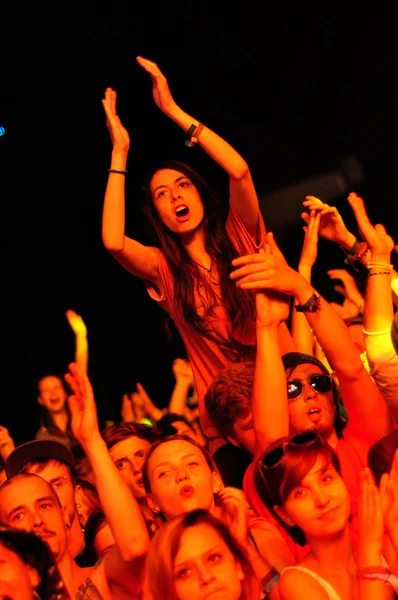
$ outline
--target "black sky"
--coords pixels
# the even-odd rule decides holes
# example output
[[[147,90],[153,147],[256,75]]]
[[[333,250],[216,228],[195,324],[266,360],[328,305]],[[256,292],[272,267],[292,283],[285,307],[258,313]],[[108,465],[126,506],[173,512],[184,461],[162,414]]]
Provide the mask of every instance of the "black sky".
[[[319,5],[318,10],[265,3],[188,2],[154,3],[118,2],[105,9],[102,4],[85,2],[49,8],[43,6],[13,7],[5,11],[1,37],[2,83],[0,90],[0,123],[7,131],[0,139],[2,178],[2,230],[5,241],[4,375],[5,385],[0,420],[10,428],[19,442],[30,437],[37,426],[34,388],[36,377],[47,371],[64,372],[73,355],[73,337],[63,313],[70,307],[83,315],[89,331],[90,373],[97,392],[101,418],[117,418],[122,390],[132,390],[136,381],[141,381],[158,403],[165,403],[172,384],[169,364],[181,351],[179,344],[170,344],[163,329],[161,312],[147,296],[142,283],[130,275],[109,256],[101,244],[101,210],[111,149],[100,100],[107,85],[118,91],[119,113],[131,136],[127,207],[127,233],[145,241],[144,224],[137,205],[136,192],[144,173],[158,157],[183,159],[202,171],[223,192],[226,178],[198,148],[186,149],[183,133],[160,113],[153,102],[149,77],[134,61],[137,54],[156,61],[168,79],[174,98],[184,109],[228,139],[249,162],[259,195],[334,169],[346,156],[356,156],[363,168],[364,180],[356,190],[364,195],[371,217],[386,224],[398,241],[395,194],[397,93],[395,88],[397,54],[394,18],[381,4],[369,11]],[[333,299],[332,285],[325,279],[324,269],[343,266],[341,251],[321,243],[317,279],[320,290]],[[279,242],[291,262],[297,261],[302,235],[300,219],[286,231],[281,217]],[[352,218],[343,198],[337,198],[339,208],[352,226]],[[290,209],[299,215],[302,197]]]

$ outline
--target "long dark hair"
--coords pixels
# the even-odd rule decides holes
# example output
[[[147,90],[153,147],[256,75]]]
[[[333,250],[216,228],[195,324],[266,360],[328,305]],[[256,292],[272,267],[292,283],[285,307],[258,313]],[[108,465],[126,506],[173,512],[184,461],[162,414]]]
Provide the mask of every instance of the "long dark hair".
[[[198,191],[204,207],[204,218],[200,226],[204,229],[205,247],[217,269],[222,300],[233,327],[243,333],[247,327],[248,320],[252,320],[254,313],[254,298],[252,294],[239,290],[230,278],[231,262],[238,254],[227,234],[225,227],[228,211],[220,197],[195,170],[182,162],[169,160],[161,163],[150,171],[141,189],[144,200],[142,209],[152,225],[155,241],[162,251],[174,277],[175,309],[181,310],[185,320],[189,323],[201,334],[209,338],[215,337],[206,326],[206,319],[198,314],[195,309],[195,290],[201,282],[206,292],[206,315],[212,317],[217,300],[215,294],[197,263],[192,259],[182,243],[178,235],[166,228],[153,204],[150,185],[153,176],[160,169],[172,169],[180,172],[190,179]]]

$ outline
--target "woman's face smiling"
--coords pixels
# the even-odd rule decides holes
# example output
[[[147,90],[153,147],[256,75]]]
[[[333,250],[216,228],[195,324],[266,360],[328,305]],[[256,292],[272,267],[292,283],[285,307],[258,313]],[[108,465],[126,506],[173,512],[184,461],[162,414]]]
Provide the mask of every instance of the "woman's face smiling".
[[[170,440],[158,446],[150,457],[148,465],[148,473],[151,490],[147,496],[149,505],[157,512],[162,512],[167,520],[199,508],[210,510],[214,509],[214,491],[221,488],[222,484],[218,475],[212,472],[201,450],[194,445],[184,440]]]
[[[322,538],[339,533],[346,528],[350,513],[350,498],[345,484],[339,474],[331,463],[326,463],[323,457],[319,456],[314,466],[302,480],[290,493],[284,504],[283,509],[275,508],[288,525],[298,525],[304,532],[308,541]]]
[[[171,169],[159,169],[153,176],[150,183],[150,189],[153,203],[163,224],[171,231],[182,236],[193,233],[199,227],[203,220],[204,214],[204,209],[203,204],[197,189],[189,178],[181,172]]]

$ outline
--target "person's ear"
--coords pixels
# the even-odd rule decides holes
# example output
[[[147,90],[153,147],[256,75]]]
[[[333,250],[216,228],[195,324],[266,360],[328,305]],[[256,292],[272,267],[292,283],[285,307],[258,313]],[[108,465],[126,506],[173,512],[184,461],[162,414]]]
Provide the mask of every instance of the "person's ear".
[[[42,406],[44,406],[44,402],[42,398],[40,397],[42,396],[38,396],[37,399],[38,404]]]
[[[280,507],[275,505],[273,508],[275,512],[279,517],[287,526],[292,527],[296,525],[294,521],[283,508]]]
[[[29,579],[31,583],[33,589],[36,589],[39,585],[41,581],[41,579],[37,571],[30,564],[26,563],[25,562],[25,566],[28,572]]]
[[[242,581],[244,578],[245,577],[240,563],[238,562],[236,562],[236,570],[238,578],[238,579]]]
[[[81,508],[82,504],[84,501],[84,492],[80,484],[77,484],[75,488],[74,495],[75,493],[75,502],[76,508]]]
[[[221,491],[224,487],[223,481],[222,480],[220,476],[217,472],[213,472],[213,493],[215,494]]]
[[[160,508],[156,503],[152,497],[151,494],[147,494],[146,496],[147,502],[149,506],[155,514],[159,514],[161,509]]]
[[[65,506],[63,504],[62,509],[63,518],[65,525],[65,526],[68,531],[71,527],[71,522]]]

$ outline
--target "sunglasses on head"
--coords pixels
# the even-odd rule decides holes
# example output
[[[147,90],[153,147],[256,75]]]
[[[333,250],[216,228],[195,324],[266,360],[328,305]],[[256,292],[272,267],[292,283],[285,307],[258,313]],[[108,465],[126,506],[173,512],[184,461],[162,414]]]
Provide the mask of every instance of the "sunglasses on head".
[[[287,382],[287,394],[289,400],[299,398],[303,394],[304,386],[304,382],[308,381],[315,392],[320,393],[325,393],[331,391],[333,385],[332,380],[330,376],[326,374],[316,374],[304,379],[289,379]]]
[[[311,430],[296,435],[282,442],[281,445],[274,448],[267,452],[260,461],[261,467],[265,469],[273,469],[282,459],[286,453],[286,448],[292,448],[306,445],[310,445],[316,442],[320,442],[321,439],[317,431]]]

